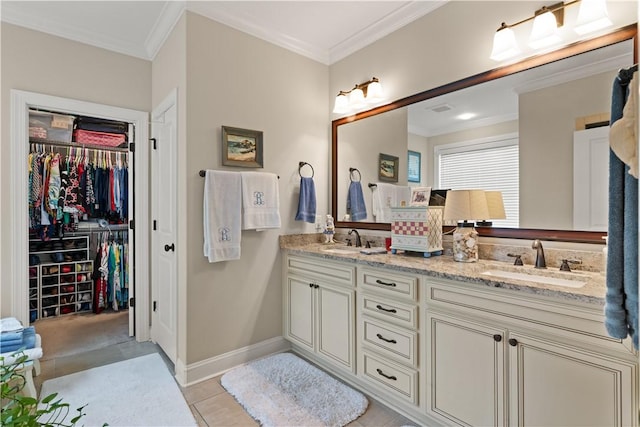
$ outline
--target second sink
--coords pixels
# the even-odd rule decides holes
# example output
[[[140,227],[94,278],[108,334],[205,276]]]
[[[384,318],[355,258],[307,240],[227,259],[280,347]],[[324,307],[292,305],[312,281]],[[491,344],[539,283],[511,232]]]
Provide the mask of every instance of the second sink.
[[[550,285],[573,288],[582,288],[586,283],[585,281],[566,279],[561,278],[544,276],[535,274],[520,273],[500,270],[488,270],[481,273],[484,274],[482,275],[525,281],[533,282]]]

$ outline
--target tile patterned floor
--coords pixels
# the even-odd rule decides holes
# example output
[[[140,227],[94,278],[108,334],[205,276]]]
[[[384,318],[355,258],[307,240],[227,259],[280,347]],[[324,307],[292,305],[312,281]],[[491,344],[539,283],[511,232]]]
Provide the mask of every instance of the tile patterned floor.
[[[182,389],[182,392],[199,426],[258,426],[259,424],[247,414],[241,406],[220,384],[220,377],[216,377]],[[162,356],[170,370],[173,372],[173,366],[158,346],[150,342],[139,343],[131,341],[100,349],[63,357],[47,360],[41,363],[41,375],[34,378],[38,391],[43,381],[76,372],[156,352]],[[361,427],[368,426],[385,427],[411,425],[416,424],[372,399],[369,399],[370,404],[366,412],[347,427]]]

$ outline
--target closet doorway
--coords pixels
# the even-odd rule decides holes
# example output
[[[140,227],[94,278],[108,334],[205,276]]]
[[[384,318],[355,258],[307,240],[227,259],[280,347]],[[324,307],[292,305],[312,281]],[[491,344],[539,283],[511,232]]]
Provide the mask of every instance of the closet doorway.
[[[95,285],[88,276],[92,273],[99,244],[105,243],[116,245],[122,250],[118,255],[127,257],[129,266],[127,274],[128,296],[122,286],[118,296],[110,299],[112,309],[130,307],[126,319],[120,314],[119,321],[126,320],[127,335],[134,335],[138,342],[149,340],[149,279],[149,254],[148,188],[149,155],[148,150],[148,113],[104,105],[28,92],[12,90],[11,150],[12,166],[11,175],[13,188],[26,190],[14,192],[11,205],[14,227],[12,231],[13,252],[11,256],[11,276],[15,284],[12,289],[13,315],[26,324],[35,320],[35,327],[43,316],[52,317],[92,312],[98,305],[107,303],[96,298]],[[128,210],[117,209],[121,218],[101,221],[88,221],[81,227],[65,229],[63,240],[57,235],[54,241],[59,247],[52,245],[50,239],[41,239],[29,233],[32,217],[24,215],[30,200],[27,188],[30,188],[28,163],[24,160],[39,150],[72,158],[74,163],[89,155],[92,162],[115,167],[126,162],[135,172],[135,178],[127,179]],[[71,143],[68,147],[37,146],[30,144],[29,125],[29,110],[52,112],[75,117],[90,117],[129,124],[127,143],[131,143],[132,152],[126,144],[124,150],[90,151],[89,147]],[[29,286],[35,272],[39,299],[33,300],[33,290]],[[34,273],[32,266],[37,260],[32,255],[43,255]],[[51,294],[42,295],[44,289]],[[45,275],[48,281],[43,287]],[[49,298],[44,304],[43,298]]]

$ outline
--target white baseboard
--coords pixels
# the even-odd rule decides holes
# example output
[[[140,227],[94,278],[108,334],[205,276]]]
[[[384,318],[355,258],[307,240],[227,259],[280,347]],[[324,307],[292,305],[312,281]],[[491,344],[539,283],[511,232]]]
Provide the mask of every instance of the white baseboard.
[[[292,346],[282,336],[273,338],[217,356],[187,365],[186,366],[182,360],[178,359],[175,364],[175,378],[181,386],[186,387],[219,375],[234,367],[258,358],[277,353],[289,350]]]

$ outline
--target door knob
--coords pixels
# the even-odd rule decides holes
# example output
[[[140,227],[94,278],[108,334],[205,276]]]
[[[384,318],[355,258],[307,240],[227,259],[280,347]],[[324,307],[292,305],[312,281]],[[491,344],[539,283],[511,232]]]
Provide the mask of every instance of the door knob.
[[[165,244],[164,249],[167,252],[171,251],[175,251],[175,245],[173,242],[171,245]]]

